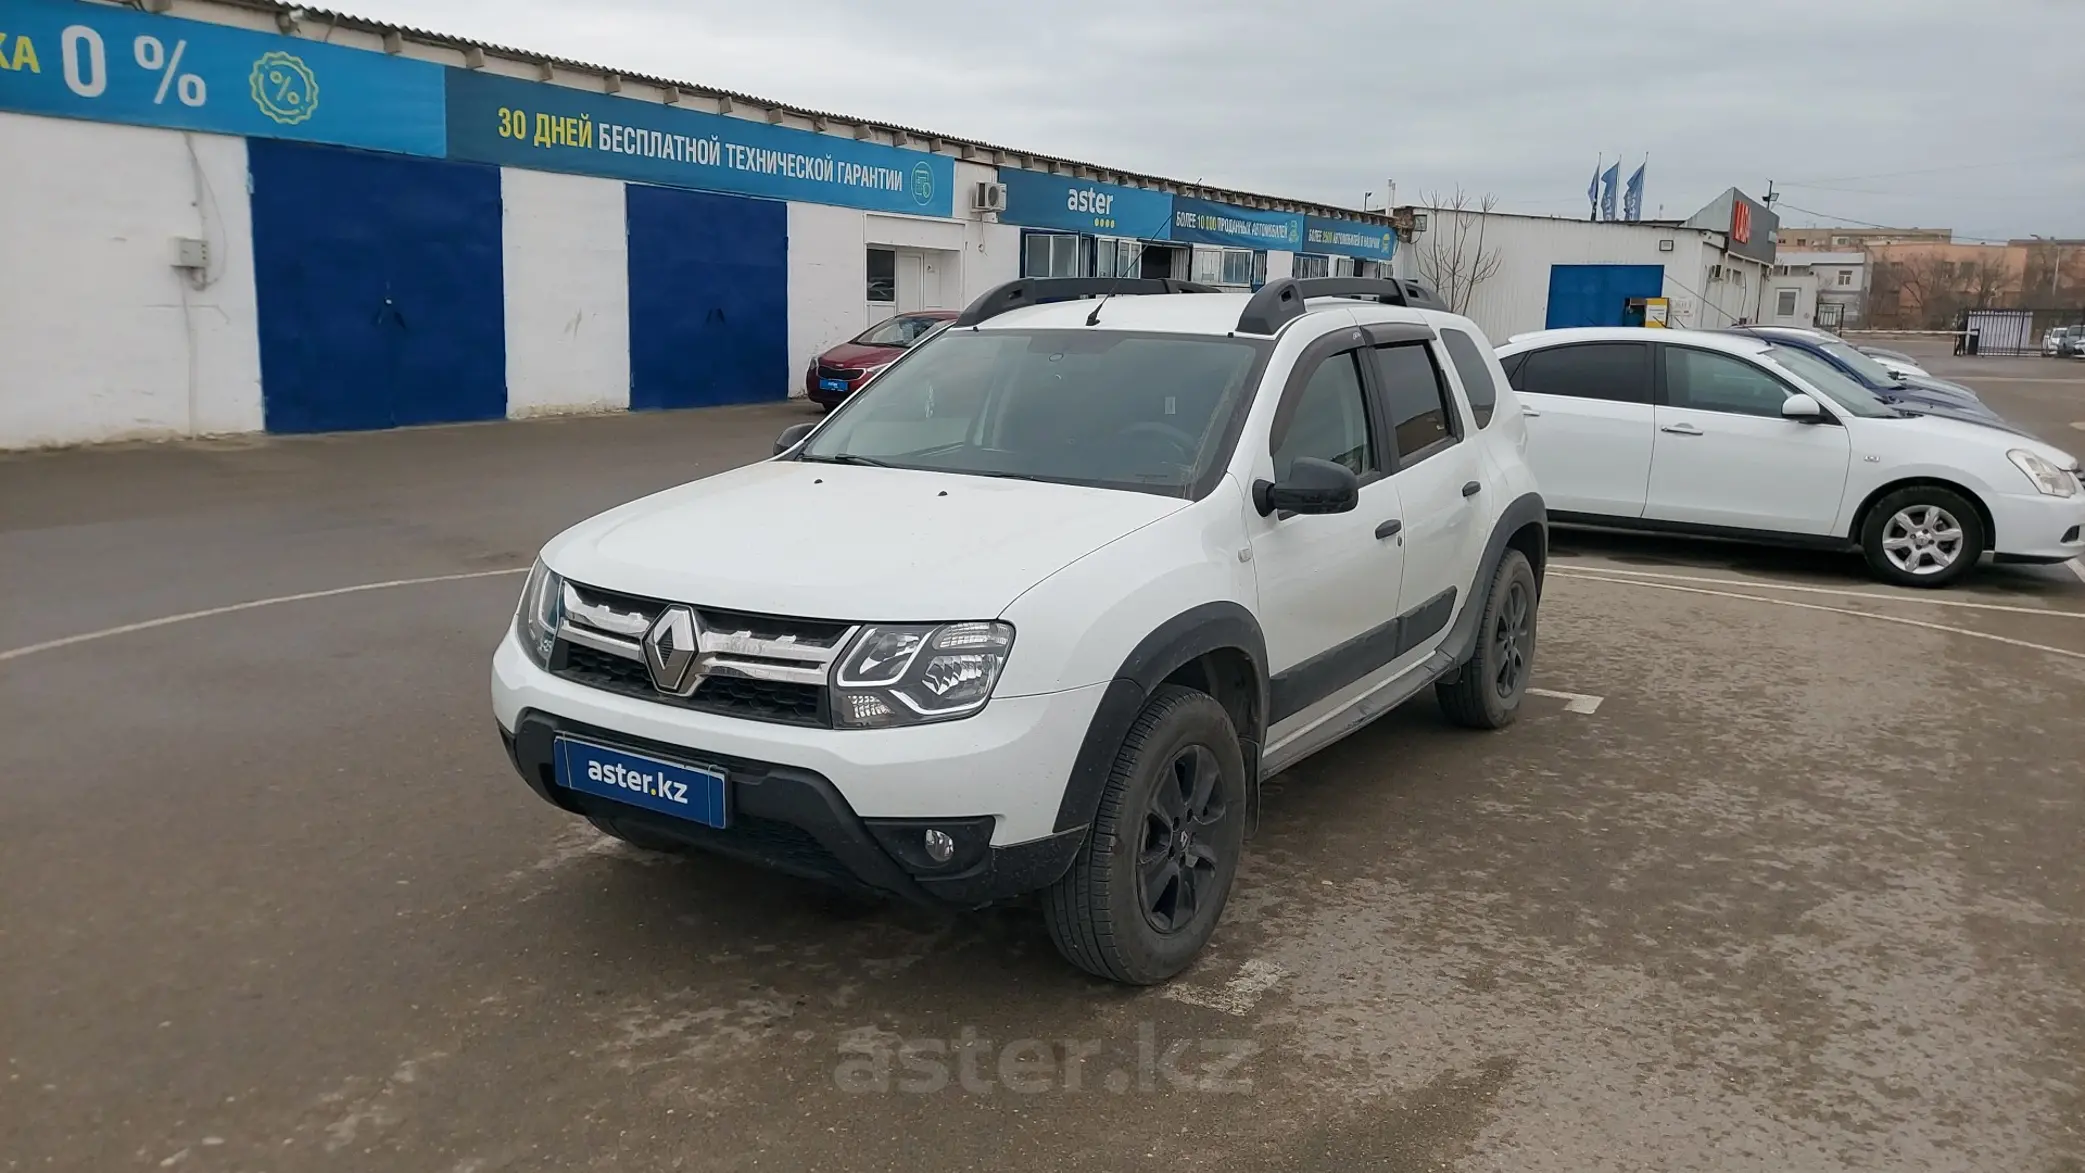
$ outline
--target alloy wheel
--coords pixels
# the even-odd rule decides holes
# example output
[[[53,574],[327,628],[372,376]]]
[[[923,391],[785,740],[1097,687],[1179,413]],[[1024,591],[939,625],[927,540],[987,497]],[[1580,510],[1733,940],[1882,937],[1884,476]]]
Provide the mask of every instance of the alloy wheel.
[[[1941,573],[1953,565],[1965,548],[1965,534],[1959,521],[1945,509],[1932,504],[1914,504],[1893,515],[1882,530],[1882,550],[1892,565],[1905,573],[1921,577]]]
[[[1162,771],[1148,803],[1144,820],[1144,833],[1137,860],[1144,914],[1154,928],[1166,934],[1186,929],[1206,901],[1220,897],[1219,857],[1211,842],[1227,811],[1227,797],[1217,758],[1206,746],[1194,744],[1180,748]]]
[[[1525,681],[1533,651],[1532,611],[1528,592],[1523,583],[1513,582],[1497,613],[1493,633],[1494,654],[1494,687],[1501,698],[1512,698]]]

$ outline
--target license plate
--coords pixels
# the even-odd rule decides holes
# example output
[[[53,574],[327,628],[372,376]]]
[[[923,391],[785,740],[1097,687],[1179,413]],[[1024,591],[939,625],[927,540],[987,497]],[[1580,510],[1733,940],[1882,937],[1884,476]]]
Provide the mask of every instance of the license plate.
[[[727,827],[729,817],[725,776],[721,771],[660,760],[562,736],[555,743],[555,763],[557,783],[572,789],[718,828]]]
[[[819,383],[819,388],[825,391],[844,392],[848,390],[847,380],[826,378],[820,378]]]

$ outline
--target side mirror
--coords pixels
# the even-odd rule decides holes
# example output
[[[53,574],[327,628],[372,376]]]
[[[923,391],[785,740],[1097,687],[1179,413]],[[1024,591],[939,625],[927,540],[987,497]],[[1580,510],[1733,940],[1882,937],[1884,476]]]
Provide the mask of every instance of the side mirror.
[[[1789,396],[1783,403],[1781,413],[1784,418],[1795,422],[1806,423],[1819,423],[1824,421],[1824,413],[1818,402],[1811,395],[1799,393]]]
[[[1316,458],[1299,458],[1292,463],[1287,480],[1278,483],[1261,480],[1253,485],[1254,505],[1262,517],[1281,511],[1300,514],[1330,514],[1351,511],[1358,506],[1359,481],[1355,473],[1344,466]]]
[[[792,425],[783,430],[775,442],[774,455],[779,456],[801,444],[804,440],[817,425],[816,421],[808,421]]]

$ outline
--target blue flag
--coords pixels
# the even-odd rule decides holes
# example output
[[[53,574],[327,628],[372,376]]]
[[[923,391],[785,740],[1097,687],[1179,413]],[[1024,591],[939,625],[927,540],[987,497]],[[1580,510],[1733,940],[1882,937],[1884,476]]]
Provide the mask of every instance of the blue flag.
[[[1596,168],[1588,189],[1588,194],[1590,213],[1589,218],[1597,218],[1599,203],[1599,192],[1601,180],[1601,168],[1596,162]]]
[[[1647,166],[1647,161],[1636,169],[1627,182],[1623,199],[1623,219],[1634,222],[1641,219],[1645,173]]]
[[[1609,221],[1616,220],[1616,202],[1620,181],[1618,160],[1601,175],[1600,218]]]

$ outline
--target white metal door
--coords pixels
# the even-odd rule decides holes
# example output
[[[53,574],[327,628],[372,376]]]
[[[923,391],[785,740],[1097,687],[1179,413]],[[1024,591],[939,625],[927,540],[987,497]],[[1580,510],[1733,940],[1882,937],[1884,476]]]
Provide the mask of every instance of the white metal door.
[[[1765,368],[1732,355],[1675,345],[1662,345],[1664,402],[1655,408],[1655,448],[1645,517],[1649,519],[1816,536],[1830,532],[1838,515],[1850,464],[1851,443],[1846,428],[1835,423],[1801,423],[1781,416],[1781,403],[1796,390]]]
[[[1355,351],[1326,358],[1309,379],[1273,455],[1273,474],[1279,479],[1293,460],[1304,457],[1333,460],[1355,470],[1363,480],[1357,509],[1338,514],[1250,517],[1252,553],[1270,670],[1274,673],[1270,739],[1276,742],[1338,704],[1335,695],[1388,663],[1394,649],[1371,636],[1395,621],[1403,573],[1403,551],[1394,537],[1401,513],[1397,486],[1384,473],[1387,452],[1371,421]]]
[[[898,252],[896,277],[897,299],[897,310],[901,313],[914,312],[927,307],[924,300],[925,258],[918,252],[906,250]]]
[[[1652,459],[1653,435],[1649,349],[1641,343],[1591,343],[1534,351],[1512,368],[1511,381],[1520,395],[1529,436],[1527,458],[1549,510],[1630,519],[1643,517]]]

